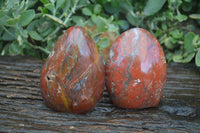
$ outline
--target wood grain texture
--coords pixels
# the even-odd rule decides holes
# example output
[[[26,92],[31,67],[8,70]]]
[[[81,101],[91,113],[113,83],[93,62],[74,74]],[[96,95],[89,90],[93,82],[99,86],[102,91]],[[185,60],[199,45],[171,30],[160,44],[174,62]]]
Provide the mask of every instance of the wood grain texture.
[[[111,102],[105,89],[103,95],[100,101],[94,109],[94,110],[89,113],[82,115],[75,115],[64,113],[56,112],[46,107],[42,98],[39,86],[41,68],[44,62],[38,59],[27,57],[15,56],[13,57],[0,57],[0,132],[48,132],[52,133],[57,132],[180,132],[200,132],[200,73],[194,64],[168,64],[167,68],[167,80],[161,101],[158,107],[154,108],[138,110],[128,110],[115,107]]]

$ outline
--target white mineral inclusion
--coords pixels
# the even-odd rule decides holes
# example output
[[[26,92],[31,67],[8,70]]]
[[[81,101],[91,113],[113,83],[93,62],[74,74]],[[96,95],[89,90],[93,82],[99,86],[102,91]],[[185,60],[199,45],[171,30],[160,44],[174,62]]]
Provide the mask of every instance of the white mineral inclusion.
[[[78,106],[76,102],[74,102],[74,106]]]
[[[49,56],[52,57],[55,53],[54,49],[50,54]]]
[[[152,69],[152,64],[147,60],[143,61],[141,64],[141,68],[142,72],[147,73],[148,72],[151,67]]]
[[[133,30],[133,31],[135,35],[135,36],[132,41],[133,41],[136,45],[139,38],[139,36],[140,36],[138,32],[140,31],[136,28],[134,29]]]
[[[110,57],[111,59],[114,55],[114,53],[112,49],[110,51]]]
[[[134,82],[132,86],[134,87],[138,84],[142,82],[141,81],[140,79],[136,79],[135,81],[134,79]]]
[[[131,46],[132,45],[138,45],[138,43],[137,43],[139,39],[139,35],[140,36],[138,32],[140,32],[136,29],[131,30],[133,31],[135,36],[132,40]],[[134,50],[135,51],[132,51],[131,55],[132,57],[137,56],[138,52],[139,46],[136,46]]]
[[[62,90],[60,89],[62,89],[59,83],[58,86],[57,93],[60,94]]]

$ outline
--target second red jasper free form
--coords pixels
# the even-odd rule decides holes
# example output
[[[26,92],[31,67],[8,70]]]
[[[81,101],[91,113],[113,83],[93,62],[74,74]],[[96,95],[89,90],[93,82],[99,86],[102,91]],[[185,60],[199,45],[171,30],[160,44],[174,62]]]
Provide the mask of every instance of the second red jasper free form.
[[[166,75],[166,62],[164,54],[162,49],[157,39],[149,32],[143,29],[139,28],[135,28],[127,31],[123,33],[116,39],[111,48],[108,59],[106,65],[106,85],[112,100],[114,104],[120,107],[125,108],[136,108],[134,109],[152,107],[157,106],[161,98],[163,90],[165,85]]]

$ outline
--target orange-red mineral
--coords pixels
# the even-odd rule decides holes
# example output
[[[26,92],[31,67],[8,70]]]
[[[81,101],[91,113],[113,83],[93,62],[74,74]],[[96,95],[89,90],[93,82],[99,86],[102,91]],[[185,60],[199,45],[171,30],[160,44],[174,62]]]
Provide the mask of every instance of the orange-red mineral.
[[[111,48],[108,59],[106,65],[106,85],[112,100],[114,104],[120,107],[125,108],[135,109],[153,107],[157,106],[161,98],[163,90],[165,85],[166,77],[166,62],[164,54],[162,49],[158,41],[151,33],[146,30],[139,28],[135,28],[127,31],[122,34],[116,39]]]
[[[102,95],[103,90],[104,86],[105,71],[103,62],[99,55],[98,50],[94,42],[89,35],[83,28],[79,27],[72,27],[65,31],[65,32],[60,38],[51,52],[44,65],[41,74],[40,85],[43,98],[47,106],[57,111],[63,111],[71,113],[86,113],[92,110],[95,106]]]

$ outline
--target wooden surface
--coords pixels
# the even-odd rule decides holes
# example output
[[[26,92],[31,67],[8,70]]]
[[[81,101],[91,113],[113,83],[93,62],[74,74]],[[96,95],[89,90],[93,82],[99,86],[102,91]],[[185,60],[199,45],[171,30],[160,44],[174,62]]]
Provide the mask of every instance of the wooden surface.
[[[106,91],[98,104],[93,111],[84,115],[75,115],[64,113],[55,112],[45,106],[41,96],[39,85],[40,73],[42,66],[44,62],[38,59],[27,57],[16,56],[14,57],[0,57],[0,132],[56,132],[131,132],[176,132],[180,133],[191,132],[200,132],[200,71],[196,68],[194,64],[177,64],[173,63],[168,65],[167,81],[163,96],[159,105],[157,108],[153,108],[140,110],[128,110],[115,107],[111,102]]]

